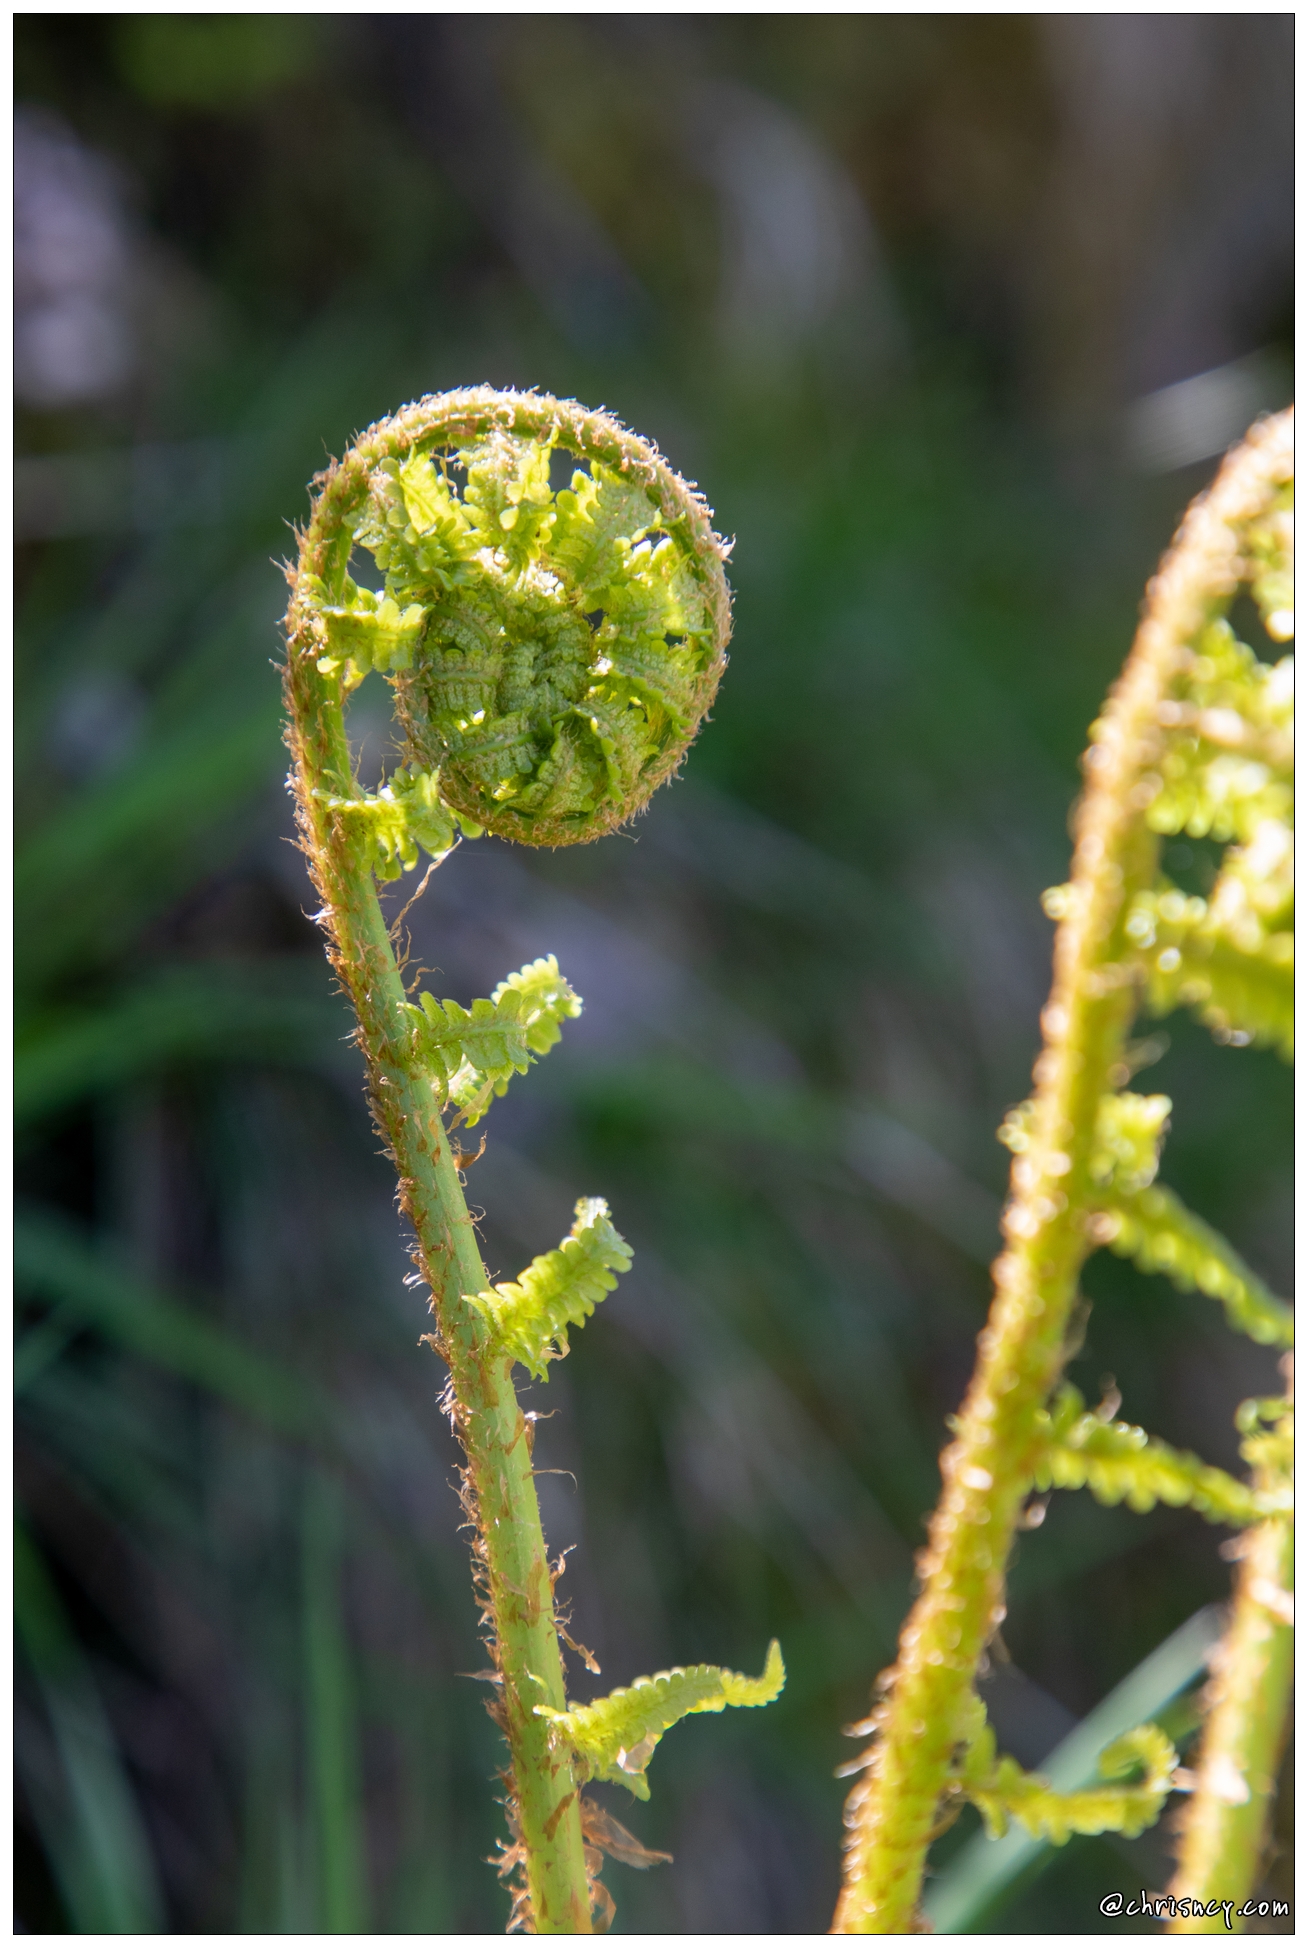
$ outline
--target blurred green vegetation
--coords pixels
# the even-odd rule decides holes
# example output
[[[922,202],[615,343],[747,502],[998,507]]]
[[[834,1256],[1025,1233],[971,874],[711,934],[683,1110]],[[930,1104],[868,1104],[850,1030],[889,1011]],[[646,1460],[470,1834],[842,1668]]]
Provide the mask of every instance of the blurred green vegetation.
[[[791,1677],[774,1709],[688,1725],[665,1744],[635,1830],[677,1863],[644,1876],[611,1867],[620,1932],[823,1930],[837,1888],[842,1727],[893,1654],[944,1428],[972,1364],[1005,1169],[993,1129],[1027,1087],[1049,957],[1038,892],[1062,877],[1082,736],[1127,647],[1144,577],[1211,461],[1131,467],[1132,401],[1242,354],[1246,405],[1275,404],[1287,321],[1285,28],[1279,17],[618,17],[25,15],[15,24],[19,124],[18,1173],[18,1916],[26,1931],[498,1932],[508,1907],[489,1865],[500,1820],[450,1440],[394,1208],[290,833],[275,669],[283,558],[315,467],[402,398],[460,383],[533,384],[615,409],[703,484],[735,546],[736,642],[715,717],[678,781],[628,836],[541,858],[486,840],[459,849],[409,916],[414,964],[461,1001],[549,951],[588,1002],[560,1049],[492,1112],[488,1152],[468,1173],[495,1278],[562,1236],[579,1193],[608,1197],[637,1267],[533,1399],[548,1538],[568,1548],[572,1627],[614,1682],[699,1658],[752,1670],[775,1633]],[[1210,1531],[1185,1512],[1136,1516],[1065,1496],[1020,1550],[990,1703],[1003,1742],[1032,1765],[1229,1580]],[[1290,1089],[1271,1055],[1218,1049],[1181,1021],[1148,1079],[1177,1102],[1163,1174],[1283,1291],[1288,1278]],[[1272,1386],[1271,1356],[1228,1338],[1215,1308],[1097,1258],[1089,1336],[1071,1375],[1090,1397],[1111,1371],[1131,1419],[1229,1466],[1235,1402]],[[1166,1834],[1070,1843],[984,1917],[1011,1932],[1090,1931],[1104,1889],[1166,1876]],[[367,685],[354,715],[365,767],[387,743]],[[1167,116],[1129,75],[1174,76]]]

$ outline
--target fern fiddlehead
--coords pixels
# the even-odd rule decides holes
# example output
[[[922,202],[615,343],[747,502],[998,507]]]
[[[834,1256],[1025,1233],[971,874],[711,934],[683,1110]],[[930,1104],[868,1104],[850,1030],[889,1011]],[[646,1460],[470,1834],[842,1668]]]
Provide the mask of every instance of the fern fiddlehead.
[[[1010,1114],[1000,1135],[1015,1154],[993,1302],[971,1384],[941,1462],[943,1490],[918,1567],[921,1589],[864,1732],[873,1735],[847,1806],[846,1874],[833,1932],[895,1933],[913,1929],[926,1857],[944,1804],[971,1797],[995,1831],[1010,1814],[1056,1842],[1072,1831],[1138,1831],[1158,1814],[1175,1781],[1175,1756],[1156,1727],[1143,1726],[1100,1761],[1141,1775],[1132,1784],[1063,1798],[996,1755],[974,1684],[981,1656],[1004,1615],[1004,1573],[1024,1500],[1032,1488],[1087,1486],[1102,1499],[1147,1508],[1160,1499],[1241,1528],[1244,1554],[1231,1631],[1224,1646],[1174,1895],[1244,1898],[1257,1870],[1287,1703],[1291,1552],[1288,1399],[1242,1409],[1253,1482],[1244,1483],[1085,1407],[1071,1388],[1056,1396],[1082,1263],[1101,1244],[1220,1300],[1230,1325],[1265,1344],[1290,1344],[1291,1315],[1215,1232],[1154,1181],[1170,1101],[1130,1094],[1129,1028],[1137,1009],[1191,1008],[1224,1043],[1270,1042],[1288,1056],[1291,1036],[1292,663],[1262,663],[1235,636],[1225,615],[1241,587],[1251,590],[1273,642],[1291,636],[1292,420],[1289,414],[1258,424],[1187,516],[1151,587],[1136,642],[1087,750],[1071,883],[1045,897],[1059,926],[1033,1099]],[[1186,897],[1159,873],[1160,835],[1181,832],[1227,844],[1221,870],[1208,900]]]
[[[582,1200],[571,1235],[509,1285],[489,1286],[448,1136],[455,1122],[475,1123],[510,1080],[551,1048],[581,1005],[550,956],[531,963],[473,1006],[406,992],[376,887],[486,829],[520,842],[553,846],[595,839],[631,817],[679,764],[713,697],[724,666],[730,614],[723,550],[704,502],[643,442],[608,417],[542,395],[478,390],[427,398],[372,427],[321,477],[291,583],[285,685],[299,822],[333,966],[355,1009],[374,1117],[395,1163],[418,1266],[431,1288],[435,1345],[449,1366],[448,1407],[466,1453],[465,1503],[474,1531],[474,1575],[495,1673],[495,1714],[509,1744],[507,1873],[515,1874],[514,1924],[541,1933],[586,1932],[612,1908],[594,1873],[599,1848],[646,1865],[651,1857],[580,1790],[604,1770],[645,1791],[644,1769],[597,1757],[600,1726],[625,1737],[631,1697],[659,1696],[658,1720],[620,1747],[626,1758],[688,1712],[763,1701],[781,1688],[779,1653],[758,1682],[708,1668],[659,1675],[596,1705],[568,1707],[554,1596],[532,1472],[530,1434],[510,1377],[515,1360],[541,1379],[632,1259],[600,1199]],[[346,699],[372,671],[389,681],[405,737],[404,760],[375,793],[359,788],[345,730]],[[351,572],[359,550],[371,556],[384,586],[363,587]],[[573,458],[570,485],[552,486],[551,466]]]

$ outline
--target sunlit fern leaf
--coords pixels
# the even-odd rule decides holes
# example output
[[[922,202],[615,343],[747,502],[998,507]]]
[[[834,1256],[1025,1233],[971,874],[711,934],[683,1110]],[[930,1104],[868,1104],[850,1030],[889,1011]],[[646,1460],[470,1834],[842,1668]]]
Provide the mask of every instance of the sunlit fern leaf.
[[[481,548],[502,553],[511,572],[520,572],[538,558],[555,522],[550,485],[550,449],[541,443],[520,441],[503,429],[493,427],[483,439],[459,453],[467,472],[465,507]]]
[[[567,1355],[569,1326],[581,1327],[617,1282],[615,1274],[627,1271],[632,1263],[632,1250],[612,1225],[604,1199],[579,1199],[573,1228],[557,1249],[537,1257],[516,1282],[502,1284],[490,1291],[468,1297],[491,1325],[497,1345],[542,1380],[548,1379],[548,1361]]]
[[[685,1717],[700,1712],[718,1712],[728,1706],[758,1707],[774,1701],[784,1686],[785,1672],[779,1644],[774,1639],[769,1647],[764,1671],[758,1679],[708,1665],[674,1669],[641,1679],[592,1704],[563,1711],[537,1704],[535,1713],[552,1721],[557,1738],[569,1747],[588,1778],[626,1785],[640,1800],[650,1797],[645,1768],[665,1731]]]
[[[1127,935],[1143,956],[1148,1006],[1160,1016],[1179,1006],[1189,1006],[1221,1039],[1272,1043],[1290,1061],[1293,1057],[1294,1011],[1293,836],[1287,823],[1268,817],[1258,825],[1248,846],[1230,848],[1209,900],[1185,895],[1164,881],[1136,896],[1126,922]]]
[[[1025,1772],[1010,1756],[996,1760],[994,1735],[987,1724],[970,1747],[957,1781],[966,1797],[978,1807],[990,1837],[999,1838],[1007,1831],[1010,1819],[1015,1819],[1034,1837],[1062,1846],[1072,1834],[1118,1832],[1133,1839],[1156,1821],[1173,1784],[1178,1757],[1171,1742],[1155,1724],[1143,1724],[1115,1741],[1100,1755],[1099,1770],[1105,1781],[1124,1780],[1067,1794],[1057,1793],[1041,1775]]]
[[[562,575],[584,597],[594,597],[609,586],[619,571],[621,559],[617,543],[641,537],[659,519],[658,510],[643,487],[630,483],[596,461],[589,474],[574,472],[569,488],[558,493],[551,543],[552,557]]]
[[[1097,1500],[1111,1506],[1125,1501],[1134,1512],[1147,1512],[1160,1502],[1168,1506],[1189,1506],[1206,1519],[1238,1528],[1289,1508],[1288,1496],[1262,1494],[1225,1472],[1146,1434],[1144,1429],[1088,1411],[1078,1389],[1068,1385],[1038,1418],[1040,1447],[1035,1469],[1035,1486],[1041,1490],[1088,1487]]]
[[[1278,642],[1290,640],[1294,633],[1293,547],[1294,543],[1293,505],[1293,485],[1291,481],[1276,497],[1267,513],[1251,522],[1245,533],[1246,553],[1253,571],[1251,587],[1269,637]]]
[[[427,1068],[439,1097],[460,1107],[463,1121],[472,1126],[483,1116],[493,1095],[503,1095],[514,1073],[525,1073],[537,1055],[545,1053],[559,1040],[559,1023],[580,1013],[582,1002],[559,972],[556,958],[548,956],[529,964],[502,982],[490,999],[476,999],[468,1010],[455,1001],[421,994],[418,1004],[404,1004],[419,1058]]]
[[[1294,1333],[1293,1311],[1257,1277],[1223,1236],[1192,1212],[1166,1187],[1153,1185],[1133,1193],[1113,1193],[1090,1221],[1092,1237],[1148,1272],[1162,1272],[1183,1291],[1197,1289],[1223,1303],[1229,1325],[1262,1344],[1292,1345]]]
[[[1097,1207],[1088,1219],[1091,1239],[1134,1261],[1143,1271],[1164,1273],[1182,1290],[1198,1289],[1224,1304],[1229,1325],[1264,1344],[1293,1344],[1293,1311],[1247,1266],[1224,1237],[1192,1212],[1169,1190],[1153,1183],[1172,1105],[1168,1097],[1116,1092],[1101,1097],[1089,1163]],[[1014,1155],[1023,1156],[1032,1142],[1034,1105],[1029,1100],[1012,1109],[997,1134]]]
[[[319,794],[329,809],[347,819],[363,837],[368,849],[367,865],[385,882],[417,867],[420,847],[439,862],[454,848],[461,826],[465,836],[478,836],[478,828],[448,811],[440,799],[434,774],[400,768],[376,794],[347,797]]]
[[[535,1055],[544,1055],[560,1041],[562,1021],[580,1016],[583,1002],[560,973],[556,957],[550,955],[539,958],[506,978],[492,993],[491,1000],[496,1004],[511,990],[522,994],[527,1013],[527,1045]]]
[[[1292,1401],[1283,1398],[1251,1399],[1242,1403],[1235,1417],[1236,1427],[1243,1437],[1240,1449],[1241,1456],[1274,1491],[1282,1488],[1292,1493],[1294,1456],[1294,1410]]]
[[[403,608],[389,595],[380,596],[347,580],[344,603],[321,608],[329,647],[328,655],[319,661],[323,673],[329,673],[342,661],[352,662],[361,673],[371,669],[390,671],[410,668],[414,649],[425,631],[426,612],[416,603]]]
[[[1167,734],[1158,761],[1145,820],[1154,832],[1247,842],[1264,818],[1286,818],[1292,803],[1293,729],[1293,658],[1287,656],[1273,666],[1262,662],[1235,635],[1226,620],[1211,622],[1181,661],[1171,694],[1158,706],[1159,724]]]

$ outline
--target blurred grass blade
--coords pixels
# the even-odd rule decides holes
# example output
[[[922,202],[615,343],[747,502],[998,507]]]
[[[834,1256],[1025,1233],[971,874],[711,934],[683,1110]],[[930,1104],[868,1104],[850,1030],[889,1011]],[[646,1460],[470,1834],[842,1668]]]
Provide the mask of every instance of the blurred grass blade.
[[[1155,1715],[1204,1671],[1210,1651],[1222,1638],[1219,1607],[1211,1604],[1195,1614],[1136,1667],[1060,1744],[1038,1770],[1063,1794],[1083,1789],[1096,1781],[1098,1756],[1112,1740]],[[994,1918],[993,1907],[1015,1878],[1052,1849],[1014,1824],[1002,1839],[992,1841],[978,1833],[929,1887],[922,1904],[935,1933],[965,1933],[988,1929]]]
[[[24,1213],[15,1218],[15,1270],[19,1285],[54,1298],[65,1315],[74,1315],[118,1344],[222,1398],[282,1436],[312,1435],[328,1426],[325,1406],[299,1377],[260,1354],[252,1352],[223,1330],[180,1304],[151,1291],[89,1248],[70,1227],[55,1219]]]
[[[316,1833],[320,1927],[323,1932],[351,1934],[365,1931],[364,1815],[359,1767],[356,1707],[352,1669],[341,1606],[340,1583],[342,1511],[335,1485],[319,1475],[309,1475],[305,1489],[303,1539],[303,1610],[306,1736],[309,1780]]]
[[[19,1125],[117,1085],[170,1060],[250,1060],[281,1065],[320,1052],[349,1028],[344,1011],[324,994],[316,965],[310,970],[291,969],[292,980],[276,979],[265,967],[244,971],[210,967],[173,970],[115,996],[98,1008],[52,1015],[27,1025],[15,1052],[15,1118]]]
[[[33,1385],[43,1372],[57,1361],[68,1342],[78,1330],[76,1322],[62,1309],[58,1308],[46,1319],[15,1341],[13,1375],[13,1392],[16,1397]]]
[[[154,745],[113,776],[75,796],[16,854],[13,897],[24,918],[17,945],[16,975],[21,989],[32,990],[84,956],[98,963],[197,876],[197,867],[231,846],[237,830],[231,816],[234,800],[249,799],[266,776],[276,751],[276,725],[271,697],[266,705],[217,730],[210,720]]]
[[[744,1143],[762,1143],[839,1163],[883,1199],[907,1211],[971,1260],[988,1267],[999,1245],[999,1199],[967,1175],[905,1123],[874,1106],[846,1107],[814,1091],[762,1083],[750,1084],[700,1065],[668,1058],[658,1063],[630,1063],[604,1069],[597,1064],[584,1075],[576,1091],[583,1103],[625,1105],[649,1124],[693,1130]]]
[[[16,1525],[14,1569],[15,1618],[18,1637],[36,1678],[64,1777],[60,1806],[19,1739],[17,1752],[32,1806],[73,1931],[81,1933],[155,1933],[163,1930],[162,1903],[147,1837],[94,1681],[37,1551],[21,1525]]]

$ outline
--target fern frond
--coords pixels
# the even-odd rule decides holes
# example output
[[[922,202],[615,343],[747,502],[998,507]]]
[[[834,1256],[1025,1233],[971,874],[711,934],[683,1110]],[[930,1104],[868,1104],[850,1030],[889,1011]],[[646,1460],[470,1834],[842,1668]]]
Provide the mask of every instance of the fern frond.
[[[569,584],[584,598],[594,598],[616,578],[620,568],[619,541],[640,539],[660,516],[644,489],[594,462],[590,474],[574,472],[569,488],[558,493],[556,518],[551,540],[551,553]]]
[[[1151,782],[1145,821],[1154,832],[1247,842],[1265,818],[1285,819],[1292,805],[1293,727],[1293,660],[1287,657],[1273,667],[1261,662],[1222,619],[1209,624],[1180,660],[1170,693],[1158,706],[1158,722],[1169,733]]]
[[[1160,1149],[1172,1107],[1171,1099],[1163,1095],[1146,1097],[1123,1091],[1102,1094],[1096,1110],[1093,1139],[1087,1162],[1091,1181],[1102,1189],[1132,1191],[1151,1185],[1157,1173]],[[1019,1159],[1029,1151],[1033,1143],[1034,1103],[1029,1099],[1011,1109],[997,1132],[999,1140]]]
[[[712,697],[725,660],[725,584],[702,502],[656,460],[594,417],[560,405],[553,425],[541,425],[532,400],[423,437],[421,445],[375,458],[344,521],[343,542],[368,550],[386,579],[380,596],[341,576],[304,575],[320,675],[339,677],[346,691],[375,669],[392,679],[415,766],[439,778],[441,799],[506,837],[556,845],[595,837],[631,816],[678,763]],[[589,465],[557,496],[549,484],[555,450],[576,451]],[[450,460],[466,471],[462,493],[453,483]]]
[[[1182,1290],[1198,1289],[1223,1304],[1229,1326],[1262,1344],[1293,1345],[1294,1311],[1259,1279],[1222,1235],[1193,1213],[1166,1187],[1154,1185],[1131,1194],[1114,1193],[1089,1222],[1094,1242],[1108,1245],[1117,1255],[1132,1259],[1142,1271],[1163,1273]]]
[[[1292,1061],[1294,1032],[1293,841],[1288,825],[1270,817],[1260,823],[1249,846],[1230,849],[1210,900],[1186,896],[1165,882],[1136,896],[1126,922],[1126,932],[1143,955],[1148,1007],[1157,1016],[1187,1005],[1224,1041],[1272,1043]]]
[[[461,829],[464,837],[480,837],[480,828],[461,814],[450,811],[441,800],[435,774],[400,768],[376,794],[357,797],[334,796],[320,791],[313,794],[330,809],[362,827],[367,840],[367,867],[385,882],[417,867],[420,847],[439,863],[453,848]]]
[[[1248,1267],[1225,1238],[1191,1211],[1169,1190],[1153,1183],[1172,1105],[1165,1095],[1145,1097],[1122,1091],[1101,1096],[1088,1165],[1098,1204],[1087,1221],[1090,1240],[1134,1261],[1143,1271],[1164,1273],[1182,1290],[1198,1289],[1224,1304],[1229,1325],[1263,1344],[1293,1344],[1293,1311]],[[1020,1160],[1033,1143],[1034,1105],[1029,1100],[1010,1110],[997,1135]]]
[[[555,516],[549,480],[550,448],[543,443],[522,441],[502,428],[491,428],[482,439],[463,449],[460,456],[467,470],[467,486],[464,497],[465,509],[482,549],[502,555],[511,573],[518,573],[538,558],[550,535]]]
[[[368,549],[386,576],[387,594],[423,609],[467,578],[468,566],[482,543],[465,511],[427,455],[414,452],[402,460],[387,456],[379,462],[370,479],[371,495],[353,526],[355,543]]]
[[[561,1643],[530,1452],[507,1358],[493,1357],[486,1317],[540,1374],[631,1259],[599,1200],[579,1206],[573,1235],[510,1287],[491,1292],[441,1108],[453,1103],[468,1122],[552,1044],[581,1005],[551,959],[531,963],[472,1006],[408,995],[376,883],[450,850],[459,828],[550,846],[596,839],[631,818],[678,767],[718,688],[731,626],[724,548],[703,499],[650,446],[606,415],[543,395],[476,388],[422,400],[371,427],[318,481],[288,608],[285,676],[301,834],[332,941],[332,960],[356,1010],[377,1123],[398,1168],[399,1193],[437,1313],[432,1341],[448,1364],[451,1417],[466,1452],[462,1502],[475,1530],[475,1581],[500,1685],[496,1713],[509,1745],[505,1801],[511,1836],[500,1870],[515,1877],[510,1925],[543,1935],[601,1932],[614,1909],[597,1879],[599,1845],[641,1866],[656,1858],[581,1799],[579,1768],[534,1705],[567,1714]],[[354,784],[344,712],[349,694],[372,670],[389,682],[407,738],[404,768],[371,797]],[[381,594],[357,586],[348,568],[362,548],[385,577]],[[551,463],[560,450],[580,463],[570,496],[551,492]],[[747,1681],[720,1674],[694,1706],[714,1710]]]
[[[784,1686],[785,1670],[778,1641],[771,1641],[763,1674],[758,1678],[707,1665],[673,1669],[640,1679],[592,1704],[559,1711],[539,1703],[534,1711],[551,1722],[556,1737],[570,1748],[588,1778],[626,1785],[640,1800],[650,1797],[645,1771],[662,1734],[689,1714],[720,1711],[728,1706],[757,1707],[773,1702]]]
[[[901,1635],[891,1690],[873,1713],[879,1740],[847,1804],[847,1865],[834,1933],[910,1933],[942,1790],[972,1794],[995,1832],[1012,1816],[1056,1842],[1073,1830],[1139,1832],[1160,1811],[1175,1757],[1156,1728],[1144,1727],[1105,1758],[1144,1766],[1145,1779],[1064,1798],[996,1754],[971,1683],[1005,1606],[1004,1569],[1016,1523],[1015,1481],[1088,1486],[1105,1501],[1189,1503],[1209,1518],[1248,1525],[1227,1676],[1210,1724],[1177,1892],[1247,1890],[1257,1868],[1288,1695],[1288,1647],[1267,1654],[1269,1628],[1288,1638],[1288,1425],[1265,1431],[1255,1408],[1243,1450],[1255,1467],[1250,1487],[1129,1427],[1088,1415],[1078,1394],[1058,1389],[1084,1259],[1099,1244],[1222,1299],[1232,1325],[1264,1343],[1289,1343],[1293,1317],[1223,1240],[1155,1182],[1171,1101],[1122,1091],[1134,1064],[1130,1033],[1138,1005],[1193,1007],[1223,1041],[1290,1043],[1293,662],[1263,663],[1223,619],[1242,586],[1250,586],[1275,642],[1292,635],[1292,414],[1259,422],[1188,514],[1153,582],[1129,659],[1090,735],[1071,880],[1045,894],[1045,911],[1059,923],[1033,1098],[1010,1113],[999,1135],[1014,1153],[993,1301],[973,1376],[941,1465],[943,1490],[918,1567],[922,1589]],[[1228,848],[1208,900],[1189,898],[1160,875],[1161,837],[1184,832]],[[1218,1792],[1221,1777],[1241,1779],[1243,1811]]]
[[[1289,1508],[1287,1495],[1261,1493],[1223,1471],[1146,1434],[1145,1430],[1121,1421],[1105,1421],[1097,1412],[1087,1411],[1080,1392],[1069,1384],[1037,1418],[1038,1450],[1034,1473],[1035,1486],[1042,1490],[1088,1487],[1097,1500],[1109,1506],[1124,1502],[1135,1512],[1148,1512],[1159,1502],[1175,1507],[1189,1506],[1207,1520],[1242,1527]]]
[[[319,673],[330,674],[343,662],[353,665],[351,673],[357,682],[370,669],[385,672],[407,669],[426,628],[426,612],[421,605],[411,604],[402,608],[391,594],[379,595],[346,579],[342,602],[320,609],[328,646],[327,654],[318,660]]]
[[[492,993],[491,1002],[496,1005],[510,992],[521,993],[526,1012],[528,1048],[536,1055],[544,1055],[561,1040],[561,1025],[564,1020],[579,1017],[583,1005],[581,999],[560,974],[556,957],[550,955],[539,958],[506,978]]]
[[[607,1203],[600,1198],[578,1200],[573,1228],[557,1249],[535,1258],[517,1282],[503,1283],[489,1291],[467,1297],[492,1326],[497,1346],[527,1367],[536,1379],[548,1379],[547,1362],[567,1356],[569,1326],[581,1327],[617,1282],[615,1275],[631,1268],[632,1250],[611,1223]]]
[[[405,1003],[418,1059],[426,1066],[441,1097],[456,1104],[469,1127],[481,1119],[494,1095],[503,1095],[514,1073],[525,1073],[535,1058],[558,1042],[560,1021],[580,1014],[582,1002],[559,972],[556,959],[550,955],[533,962],[502,982],[490,999],[475,999],[469,1011],[453,1000],[439,1001],[425,992],[417,1004]]]
[[[1290,481],[1276,496],[1266,512],[1249,523],[1245,532],[1245,551],[1251,574],[1251,591],[1258,606],[1267,632],[1275,642],[1291,640],[1294,634],[1294,540],[1293,485]]]
[[[1244,1436],[1240,1449],[1241,1455],[1254,1471],[1260,1482],[1274,1493],[1281,1490],[1292,1491],[1294,1455],[1294,1404],[1286,1397],[1268,1399],[1251,1399],[1242,1403],[1235,1417],[1236,1429]]]
[[[993,1733],[988,1724],[971,1745],[956,1779],[959,1788],[979,1808],[990,1838],[1002,1838],[1012,1817],[1034,1837],[1061,1846],[1074,1833],[1091,1835],[1113,1830],[1133,1839],[1156,1821],[1173,1784],[1178,1757],[1172,1744],[1158,1726],[1147,1722],[1114,1741],[1100,1754],[1099,1771],[1106,1782],[1124,1778],[1124,1782],[1060,1794],[1039,1774],[1027,1773],[1010,1756],[996,1760]]]

